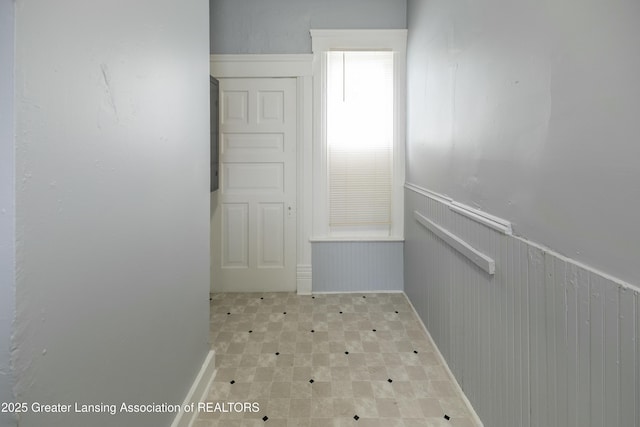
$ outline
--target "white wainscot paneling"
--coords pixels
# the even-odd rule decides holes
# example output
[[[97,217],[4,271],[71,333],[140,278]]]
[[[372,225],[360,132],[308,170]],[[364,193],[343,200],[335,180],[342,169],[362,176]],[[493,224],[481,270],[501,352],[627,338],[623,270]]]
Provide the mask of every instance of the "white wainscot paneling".
[[[483,223],[460,209],[450,209],[455,201],[407,186],[405,197],[405,291],[426,325],[472,405],[486,426],[499,427],[640,427],[640,295],[638,288],[610,277],[523,239],[510,235],[510,226],[505,222]],[[418,223],[413,214],[415,210],[496,261],[495,275],[488,275],[467,258]]]
[[[380,291],[403,291],[403,243],[395,241],[390,242],[313,242],[312,247],[312,255],[313,269],[312,274],[313,292],[357,292]]]

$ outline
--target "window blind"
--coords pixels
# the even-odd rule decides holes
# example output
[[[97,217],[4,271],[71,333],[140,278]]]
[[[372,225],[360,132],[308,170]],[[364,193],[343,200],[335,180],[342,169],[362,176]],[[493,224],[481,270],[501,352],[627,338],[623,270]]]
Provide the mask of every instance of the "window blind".
[[[391,213],[393,148],[393,53],[376,51],[330,51],[327,57],[327,131],[329,206],[329,225],[335,227],[352,227],[391,225]]]

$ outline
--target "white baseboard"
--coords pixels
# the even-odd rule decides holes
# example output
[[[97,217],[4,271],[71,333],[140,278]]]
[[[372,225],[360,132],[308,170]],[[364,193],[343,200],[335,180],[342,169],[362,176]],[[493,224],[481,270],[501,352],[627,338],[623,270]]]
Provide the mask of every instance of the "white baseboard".
[[[384,294],[404,294],[404,292],[400,290],[357,290],[353,291],[327,291],[313,292],[314,295],[322,295],[343,294],[377,294],[375,293]]]
[[[212,349],[208,354],[185,399],[180,411],[177,414],[170,427],[191,427],[195,421],[198,415],[198,411],[188,412],[184,411],[185,406],[194,403],[198,403],[204,401],[215,376],[216,372],[215,365],[215,353]]]
[[[457,381],[453,373],[450,369],[444,357],[440,351],[421,318],[407,295],[403,292],[406,299],[423,329],[429,340],[433,343],[436,356],[440,361],[458,393],[462,398],[463,401],[477,426],[484,427],[483,423],[479,417]]]

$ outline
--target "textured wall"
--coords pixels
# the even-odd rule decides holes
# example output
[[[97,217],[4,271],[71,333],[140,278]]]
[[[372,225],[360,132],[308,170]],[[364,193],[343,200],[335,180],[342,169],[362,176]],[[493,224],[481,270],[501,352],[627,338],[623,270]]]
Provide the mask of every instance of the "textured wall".
[[[11,402],[13,398],[13,382],[10,352],[11,344],[12,322],[15,315],[15,276],[14,272],[15,262],[15,223],[14,158],[14,104],[13,100],[14,66],[14,0],[0,0],[0,402]],[[7,427],[16,425],[12,415],[0,412],[0,427]]]
[[[54,2],[40,0],[16,3],[16,120],[17,318],[15,324],[15,370],[18,401],[49,403],[181,403],[209,350],[208,341],[209,224],[208,11],[207,1],[145,0],[134,2],[65,0]],[[173,414],[131,415],[29,414],[21,417],[20,426],[169,426]]]
[[[317,242],[312,244],[312,292],[344,292],[367,291],[403,291],[403,242]]]
[[[621,282],[599,274],[589,268],[518,238],[500,233],[459,215],[442,203],[407,189],[406,195],[405,290],[485,426],[498,427],[635,427],[640,425],[640,291]],[[491,277],[431,233],[412,217],[415,210],[495,260],[496,272]]]
[[[457,0],[408,0],[408,141],[407,180],[513,222],[515,233],[636,285],[640,283],[640,228],[636,219],[640,206],[639,168],[640,146],[636,141],[640,132],[640,85],[636,82],[640,71],[640,3],[634,1],[574,0],[555,2],[490,0],[476,3]]]
[[[224,0],[210,0],[211,28],[211,53],[220,54],[244,54],[311,53],[310,29],[317,29],[406,28],[406,0]]]

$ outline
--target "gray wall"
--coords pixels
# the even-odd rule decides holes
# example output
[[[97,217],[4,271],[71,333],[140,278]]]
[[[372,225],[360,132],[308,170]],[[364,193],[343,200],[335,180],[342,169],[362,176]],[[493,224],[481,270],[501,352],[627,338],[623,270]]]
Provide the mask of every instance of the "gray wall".
[[[15,315],[15,276],[14,272],[15,260],[14,251],[15,235],[14,146],[14,107],[13,103],[14,43],[14,0],[0,0],[0,402],[13,402],[13,380],[11,372],[11,361],[10,354],[12,321]],[[0,412],[0,427],[7,427],[16,425],[12,415]]]
[[[636,217],[640,207],[640,143],[640,86],[636,78],[640,73],[640,2],[596,0],[589,2],[574,0],[554,2],[492,0],[473,3],[457,0],[408,0],[409,45],[408,50],[408,145],[407,180],[513,222],[515,233],[636,285],[640,284],[640,228]]]
[[[242,54],[311,53],[310,29],[350,29],[377,28],[381,29],[406,28],[406,0],[224,0],[210,0],[211,28],[211,53],[220,54]]]
[[[640,75],[640,27],[640,5],[636,2],[534,2],[489,1],[476,4],[455,0],[409,0],[407,181],[511,221],[516,237],[501,234],[449,210],[444,201],[406,190],[405,290],[479,415],[487,427],[542,426],[555,427],[640,426],[640,294],[637,287],[640,282],[640,228],[635,217],[640,207],[640,145],[635,142],[640,132],[640,87],[635,76]],[[417,223],[412,215],[415,209],[496,260],[496,275],[488,276]]]
[[[312,246],[312,282],[313,292],[358,292],[381,291],[402,291],[404,282],[403,275],[403,242],[314,242]]]
[[[88,3],[80,0],[44,1],[18,2],[16,12],[16,205],[17,255],[15,344],[14,365],[17,401],[49,403],[145,403],[158,402],[181,403],[208,352],[209,164],[208,91],[208,4],[203,0],[186,3],[178,0],[106,1]],[[168,426],[174,415],[54,415],[30,413],[20,419],[20,426]]]

